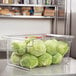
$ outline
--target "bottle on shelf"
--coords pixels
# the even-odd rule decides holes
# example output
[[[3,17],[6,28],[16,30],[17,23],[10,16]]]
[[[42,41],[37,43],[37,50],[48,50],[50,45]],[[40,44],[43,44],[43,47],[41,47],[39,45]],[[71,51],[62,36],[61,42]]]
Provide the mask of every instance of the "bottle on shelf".
[[[43,4],[43,0],[37,0],[37,4],[43,5],[41,4]]]
[[[13,0],[8,0],[8,4],[13,4]]]
[[[24,0],[24,4],[29,4],[29,0]]]
[[[42,4],[45,5],[45,0],[42,0]]]
[[[13,0],[2,0],[2,4],[13,4]]]
[[[24,4],[24,0],[20,0],[20,4]]]
[[[0,4],[4,3],[3,2],[3,0],[0,0]]]
[[[57,0],[52,0],[51,4],[53,5],[57,4]]]
[[[29,0],[29,3],[32,4],[37,4],[37,0]]]
[[[45,0],[45,4],[47,5],[51,5],[52,0]]]
[[[3,0],[3,4],[8,4],[9,1],[7,0]]]
[[[64,6],[65,2],[65,0],[57,0],[57,5],[59,5]]]
[[[14,4],[18,4],[18,0],[13,0]]]
[[[24,0],[13,0],[13,3],[16,4],[24,4]]]

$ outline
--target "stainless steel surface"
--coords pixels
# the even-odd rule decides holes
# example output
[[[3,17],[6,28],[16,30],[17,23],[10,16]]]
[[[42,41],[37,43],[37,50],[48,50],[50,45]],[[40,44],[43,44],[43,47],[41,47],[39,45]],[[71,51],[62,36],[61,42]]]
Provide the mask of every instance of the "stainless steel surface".
[[[67,15],[66,16],[66,34],[68,34],[69,35],[71,30],[70,29],[70,16],[71,10],[70,6],[71,0],[66,0],[67,2],[66,8],[67,6],[66,11]]]
[[[65,13],[66,5],[65,7],[66,3],[66,0],[56,0],[59,2],[56,8],[56,23],[54,29],[55,30],[54,33],[57,34],[61,34],[58,32],[60,28],[59,26],[60,20],[63,22],[61,26],[63,26],[64,32],[63,33],[64,35],[66,31],[65,27],[66,29],[66,11]],[[61,10],[58,8],[62,8],[64,11],[64,16],[60,17],[59,16],[59,12],[57,11]]]
[[[25,15],[21,16],[4,16],[0,15],[0,18],[55,18],[55,16],[52,17],[48,16],[23,16]]]
[[[71,58],[70,59],[69,64],[64,64],[66,65],[61,64],[57,65],[53,65],[46,67],[37,68],[28,70],[27,72],[27,70],[23,70],[18,68],[7,65],[6,64],[6,60],[0,60],[0,73],[1,75],[0,76],[76,76],[76,65],[75,67],[76,63],[76,60]]]
[[[71,56],[75,58],[76,58],[76,0],[71,0],[71,34],[75,36],[75,39],[73,40],[71,52]]]
[[[48,7],[56,7],[56,5],[43,5],[31,4],[0,4],[0,6],[40,6],[45,7],[43,6]]]
[[[75,36],[67,35],[63,35],[51,34],[45,34],[48,36],[59,37],[65,38],[69,38],[73,39],[74,37]]]

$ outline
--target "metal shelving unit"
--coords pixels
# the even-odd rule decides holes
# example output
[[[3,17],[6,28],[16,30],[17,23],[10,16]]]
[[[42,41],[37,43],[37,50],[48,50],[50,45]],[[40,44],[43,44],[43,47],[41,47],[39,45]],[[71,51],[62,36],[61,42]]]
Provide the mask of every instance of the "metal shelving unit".
[[[38,4],[40,5],[32,4],[0,4],[0,6],[35,6],[46,7],[56,7],[56,5],[42,5]]]
[[[52,17],[48,16],[11,16],[7,15],[9,16],[0,15],[0,18],[49,18],[47,19],[51,18],[52,19],[53,18],[54,20],[55,16]]]
[[[57,34],[57,32],[58,30],[57,30],[57,27],[58,27],[58,20],[60,20],[60,19],[63,20],[64,19],[65,20],[65,23],[64,25],[66,30],[66,20],[65,20],[66,18],[65,17],[66,15],[62,16],[62,17],[60,17],[58,16],[58,10],[59,10],[58,7],[65,7],[65,0],[60,0],[61,1],[64,2],[64,4],[62,5],[60,3],[58,4],[58,3],[53,5],[51,4],[51,5],[41,5],[39,4],[39,5],[38,4],[36,5],[36,4],[0,4],[0,6],[5,7],[6,6],[6,7],[24,7],[25,6],[35,7],[35,6],[38,6],[38,7],[50,7],[55,9],[55,16],[33,16],[33,15],[32,16],[25,16],[25,15],[14,15],[13,17],[12,15],[0,15],[0,18],[23,18],[24,19],[24,18],[31,18],[32,19],[34,18],[35,19],[36,18],[36,19],[50,19],[50,25],[51,25],[51,29],[50,30],[51,30],[50,33]],[[65,11],[65,8],[64,11]],[[59,2],[59,0],[58,1]],[[60,4],[60,5],[59,5]],[[64,5],[64,6],[63,5]],[[66,32],[66,31],[65,32]]]
[[[2,6],[6,7],[4,6],[9,7],[21,7],[25,6],[32,7],[37,7],[35,6],[40,7],[49,7],[53,8],[51,7],[55,8],[56,11],[56,5],[39,5],[27,4],[28,5],[24,4],[0,4],[0,6]],[[52,18],[50,19],[55,18],[57,17],[55,16],[30,16],[20,15],[16,16],[15,14],[15,16],[9,15],[0,15],[0,18]]]
[[[58,21],[63,20],[64,22],[64,34],[66,34],[66,16],[67,18],[66,14],[67,14],[66,10],[67,4],[67,0],[56,0],[60,3],[57,3],[56,8],[56,21],[55,30],[55,34],[58,34]],[[59,16],[59,10],[63,10],[64,11],[64,15],[63,16]]]

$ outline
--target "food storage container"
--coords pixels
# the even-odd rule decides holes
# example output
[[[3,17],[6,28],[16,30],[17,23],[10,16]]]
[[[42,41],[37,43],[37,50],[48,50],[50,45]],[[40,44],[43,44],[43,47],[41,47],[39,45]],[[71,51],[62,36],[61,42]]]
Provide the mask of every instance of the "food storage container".
[[[65,35],[49,34],[27,34],[25,35],[13,35],[5,36],[5,38],[7,42],[7,61],[9,65],[12,65],[23,69],[36,68],[55,65],[60,65],[62,63],[63,65],[67,65],[68,62],[69,64],[70,50],[72,41],[74,37],[74,36]]]

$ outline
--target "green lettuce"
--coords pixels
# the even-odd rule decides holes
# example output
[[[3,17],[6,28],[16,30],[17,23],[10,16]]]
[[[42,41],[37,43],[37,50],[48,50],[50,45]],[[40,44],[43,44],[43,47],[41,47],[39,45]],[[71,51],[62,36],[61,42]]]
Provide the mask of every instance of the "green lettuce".
[[[27,46],[27,52],[33,55],[38,57],[39,56],[45,53],[46,53],[46,49],[45,45],[43,41],[38,39],[36,39],[31,41],[30,41]]]
[[[57,48],[58,41],[55,39],[50,39],[52,40],[47,40],[45,41],[46,49],[47,52],[52,55],[55,55],[57,52],[56,48]]]
[[[25,54],[26,50],[26,43],[24,42],[17,41],[13,41],[12,44],[12,49],[17,55],[21,55]]]
[[[31,68],[35,68],[38,64],[38,59],[34,56],[30,54],[27,54],[23,55],[22,59],[20,61],[20,65],[23,67]]]
[[[58,53],[52,57],[52,62],[53,64],[57,64],[61,63],[61,62],[63,58],[63,56],[59,53]]]
[[[62,55],[64,56],[69,50],[70,47],[69,46],[66,42],[60,41],[58,41],[57,51]]]
[[[19,65],[21,57],[19,57],[19,56],[15,54],[15,53],[14,51],[11,55],[10,61],[14,64],[15,64]]]
[[[50,54],[46,53],[42,55],[38,58],[39,64],[39,66],[47,66],[51,64],[52,62],[52,56]]]

